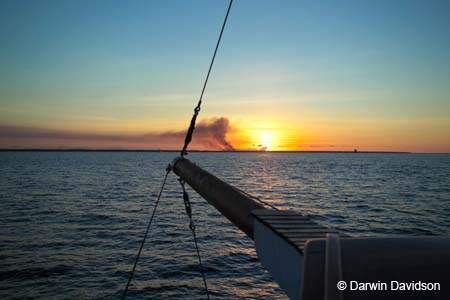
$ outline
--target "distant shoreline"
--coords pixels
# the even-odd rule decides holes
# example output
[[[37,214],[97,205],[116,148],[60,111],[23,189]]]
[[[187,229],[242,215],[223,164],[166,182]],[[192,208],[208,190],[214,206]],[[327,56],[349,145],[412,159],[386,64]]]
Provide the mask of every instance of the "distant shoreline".
[[[66,149],[31,149],[33,148],[25,149],[13,149],[0,149],[0,152],[168,152],[172,153],[176,152],[180,152],[180,150],[150,150],[140,149],[136,150],[126,149]],[[358,154],[362,153],[383,154],[411,154],[414,152],[388,151],[356,151],[358,152],[350,151],[322,151],[300,150],[294,151],[266,151],[273,153],[347,153]],[[265,151],[251,150],[238,150],[232,151],[210,150],[191,150],[187,152],[196,153],[196,152],[207,153],[211,152],[214,153],[265,153]],[[421,153],[424,154],[449,154],[447,153]]]

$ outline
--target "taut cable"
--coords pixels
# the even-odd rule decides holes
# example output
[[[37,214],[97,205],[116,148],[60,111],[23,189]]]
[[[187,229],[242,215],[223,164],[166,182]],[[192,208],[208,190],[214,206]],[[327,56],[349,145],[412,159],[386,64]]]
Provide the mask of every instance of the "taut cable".
[[[221,40],[229,14],[233,1],[234,0],[230,0],[230,1],[222,27],[216,45],[209,67],[203,86],[197,105],[194,110],[194,114],[191,120],[190,125],[186,134],[184,145],[182,149],[180,154],[182,157],[187,154],[187,148],[192,139],[192,137],[195,127],[196,120],[201,109],[202,100],[209,78],[215,59]]]

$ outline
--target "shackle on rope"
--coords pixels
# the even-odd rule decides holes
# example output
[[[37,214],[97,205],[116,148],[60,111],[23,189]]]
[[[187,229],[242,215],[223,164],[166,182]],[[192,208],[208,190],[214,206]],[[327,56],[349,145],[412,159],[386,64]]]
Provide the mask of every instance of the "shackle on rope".
[[[189,227],[191,231],[195,232],[195,230],[196,228],[192,218],[192,210],[190,201],[189,196],[185,188],[185,181],[182,179],[180,178],[178,179],[182,187],[183,196],[183,200],[185,207],[186,213],[188,216],[190,222],[189,223]]]
[[[192,136],[195,129],[195,125],[197,117],[199,113],[202,102],[203,97],[209,78],[215,59],[222,37],[228,18],[233,2],[233,0],[230,0],[228,7],[221,29],[215,48],[209,67],[203,86],[199,99],[198,103],[194,110],[194,114],[191,120],[185,139],[184,145],[180,153],[181,157],[187,154],[187,148],[192,139]]]
[[[192,139],[193,133],[195,129],[196,120],[200,111],[201,107],[200,109],[201,102],[199,102],[197,106],[196,106],[194,110],[194,114],[191,120],[185,139],[183,148],[182,149],[180,155],[182,157],[184,157],[184,155],[187,155],[187,148]]]

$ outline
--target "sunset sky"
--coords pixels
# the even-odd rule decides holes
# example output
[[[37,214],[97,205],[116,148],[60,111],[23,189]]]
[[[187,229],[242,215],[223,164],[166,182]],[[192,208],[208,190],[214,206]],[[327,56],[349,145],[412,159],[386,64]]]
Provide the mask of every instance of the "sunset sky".
[[[235,0],[204,98],[198,129],[193,139],[192,150],[332,150],[450,152],[450,1],[265,1]],[[180,149],[203,82],[229,1],[13,1],[0,1],[0,148],[167,149]]]

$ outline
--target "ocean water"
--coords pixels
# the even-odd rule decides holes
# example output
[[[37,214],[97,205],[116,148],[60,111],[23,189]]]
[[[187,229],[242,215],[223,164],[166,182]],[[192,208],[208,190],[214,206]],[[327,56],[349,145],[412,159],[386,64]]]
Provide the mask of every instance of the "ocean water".
[[[119,299],[141,241],[167,165],[177,153],[128,152],[0,152],[0,299]],[[191,153],[188,158],[226,181],[281,208],[298,210],[319,222],[356,236],[393,235],[450,235],[450,155],[407,154],[281,153]],[[175,175],[171,174],[129,292],[127,299],[206,299],[181,195],[181,189]],[[211,293],[213,299],[286,299],[286,297],[259,263],[251,240],[233,226],[194,192],[189,189],[200,247]]]

